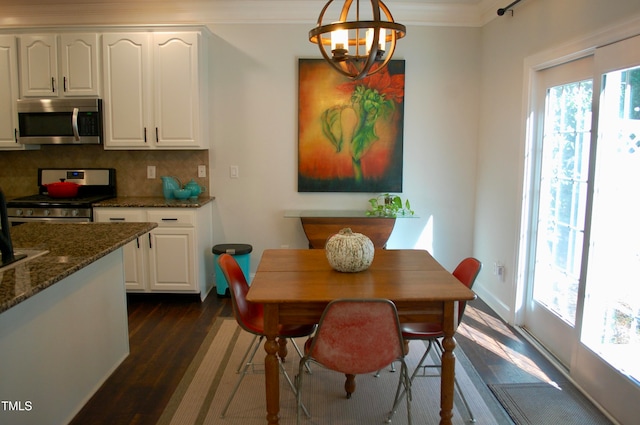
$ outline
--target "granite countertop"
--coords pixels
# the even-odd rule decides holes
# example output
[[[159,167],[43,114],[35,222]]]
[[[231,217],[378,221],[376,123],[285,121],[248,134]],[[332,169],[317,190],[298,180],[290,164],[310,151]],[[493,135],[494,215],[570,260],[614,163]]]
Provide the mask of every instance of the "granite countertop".
[[[46,250],[48,253],[0,270],[0,313],[5,311],[110,253],[157,227],[157,223],[33,223],[23,224],[10,228],[14,251],[27,250]]]
[[[117,197],[92,204],[93,207],[112,207],[143,208],[154,208],[158,207],[163,208],[199,208],[213,201],[216,197],[203,197],[205,196],[194,199],[184,199],[186,200],[172,199],[168,200],[163,197]]]

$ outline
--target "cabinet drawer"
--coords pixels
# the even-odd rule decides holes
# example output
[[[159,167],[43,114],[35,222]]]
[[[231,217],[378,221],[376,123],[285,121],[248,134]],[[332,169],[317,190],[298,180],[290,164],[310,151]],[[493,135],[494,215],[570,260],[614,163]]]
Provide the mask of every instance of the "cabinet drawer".
[[[159,210],[147,211],[147,221],[157,223],[159,227],[194,227],[195,221],[195,213],[191,211],[187,211],[174,209],[157,209]]]
[[[148,221],[144,212],[145,211],[126,208],[112,208],[106,209],[96,208],[94,211],[95,217],[94,221],[101,222],[145,222]]]

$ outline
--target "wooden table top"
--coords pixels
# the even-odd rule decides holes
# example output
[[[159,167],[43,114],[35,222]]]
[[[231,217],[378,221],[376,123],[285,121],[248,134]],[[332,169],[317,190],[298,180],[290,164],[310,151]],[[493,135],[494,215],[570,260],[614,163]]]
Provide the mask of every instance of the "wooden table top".
[[[315,250],[274,249],[265,250],[247,296],[248,301],[266,304],[274,303],[327,302],[339,298],[385,298],[395,302],[410,301],[465,301],[474,299],[474,293],[457,280],[452,274],[445,269],[425,250],[376,250],[373,262],[369,269],[356,273],[344,273],[333,270],[328,263],[324,250]]]

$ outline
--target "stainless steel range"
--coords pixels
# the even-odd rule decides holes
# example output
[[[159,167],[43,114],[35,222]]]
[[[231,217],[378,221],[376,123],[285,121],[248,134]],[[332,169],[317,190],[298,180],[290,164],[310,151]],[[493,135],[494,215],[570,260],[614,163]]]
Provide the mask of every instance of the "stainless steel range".
[[[9,222],[13,224],[36,221],[81,222],[89,222],[93,220],[92,204],[116,196],[116,182],[115,169],[107,168],[76,169],[60,168],[51,169],[39,168],[38,173],[39,194],[13,199],[7,202],[7,210]],[[47,185],[60,182],[77,183],[77,195],[72,197],[56,197],[50,196],[47,190]]]

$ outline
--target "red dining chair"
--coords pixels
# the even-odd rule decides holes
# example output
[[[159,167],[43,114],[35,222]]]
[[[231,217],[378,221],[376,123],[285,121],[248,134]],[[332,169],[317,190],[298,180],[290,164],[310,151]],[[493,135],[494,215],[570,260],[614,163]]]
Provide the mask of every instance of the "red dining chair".
[[[249,286],[241,268],[231,254],[221,254],[218,259],[218,263],[227,281],[230,291],[234,316],[239,326],[244,330],[254,335],[252,342],[243,356],[242,362],[249,358],[239,370],[240,375],[232,392],[227,401],[221,414],[224,417],[244,377],[253,365],[253,359],[265,336],[264,329],[264,316],[263,305],[249,302],[246,298]],[[278,338],[289,338],[302,359],[302,354],[292,338],[309,336],[316,330],[316,324],[311,325],[280,325],[278,329]],[[295,394],[297,390],[282,364],[282,359],[278,357],[281,369],[287,381]],[[309,414],[303,406],[308,417]]]
[[[298,408],[297,419],[299,425],[302,403],[302,384],[303,370],[309,362],[315,362],[331,370],[348,375],[371,373],[395,361],[401,362],[401,371],[396,394],[402,387],[407,396],[408,423],[411,424],[411,412],[410,408],[411,394],[411,383],[404,357],[404,343],[401,335],[399,321],[396,307],[391,301],[383,299],[340,299],[329,302],[322,315],[316,333],[305,345],[305,355],[300,361],[296,384]],[[350,392],[347,388],[347,398],[350,398]]]
[[[426,374],[426,368],[441,368],[441,364],[433,365],[425,365],[424,363],[432,347],[436,347],[440,359],[444,351],[440,340],[444,335],[441,323],[404,323],[401,327],[403,337],[407,342],[413,340],[422,340],[428,342],[426,350],[410,378],[411,382],[417,377],[438,377],[441,375]],[[461,261],[452,274],[462,283],[470,289],[472,288],[481,269],[481,262],[475,258],[469,257]],[[456,378],[454,381],[456,390],[457,390],[470,417],[470,422],[476,422],[475,418]],[[389,423],[403,395],[402,393],[398,393],[392,410],[388,418]],[[466,307],[466,302],[460,302],[458,310],[458,325],[461,321]],[[421,369],[423,374],[418,374]]]

